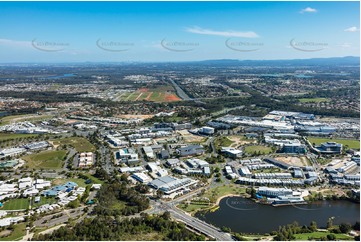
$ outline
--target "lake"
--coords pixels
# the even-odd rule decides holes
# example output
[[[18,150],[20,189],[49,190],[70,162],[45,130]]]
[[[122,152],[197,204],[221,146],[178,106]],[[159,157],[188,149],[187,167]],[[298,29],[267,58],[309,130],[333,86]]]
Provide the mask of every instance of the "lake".
[[[233,232],[254,233],[258,233],[262,234],[277,230],[279,226],[289,224],[296,221],[301,225],[309,225],[311,221],[316,221],[319,227],[326,227],[328,218],[334,217],[334,224],[339,224],[343,222],[347,222],[353,224],[360,219],[360,205],[347,201],[316,201],[311,204],[283,206],[276,207],[256,203],[248,199],[240,197],[228,197],[221,200],[219,204],[220,208],[214,212],[208,212],[204,214],[198,213],[195,215],[200,219],[219,227],[225,226],[231,228]]]

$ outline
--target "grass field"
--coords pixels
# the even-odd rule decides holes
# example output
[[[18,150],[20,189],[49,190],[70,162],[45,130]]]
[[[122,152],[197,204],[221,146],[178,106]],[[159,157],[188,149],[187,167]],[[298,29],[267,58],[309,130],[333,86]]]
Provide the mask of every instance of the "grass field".
[[[64,150],[57,150],[55,151],[44,151],[39,153],[28,155],[22,157],[23,160],[27,161],[27,165],[32,169],[32,168],[39,169],[43,168],[46,169],[57,169],[61,168],[64,164],[64,161],[66,157],[66,153],[68,153]]]
[[[7,116],[0,119],[0,125],[7,125],[11,123],[28,121],[32,122],[36,121],[40,121],[50,119],[54,116],[50,115],[43,115],[31,114],[28,114],[24,115],[17,115]]]
[[[6,133],[0,133],[0,141],[11,140],[20,138],[24,138],[35,137],[39,135],[37,134],[22,134]]]
[[[40,202],[36,203],[34,202],[35,198],[33,198],[32,203],[32,208],[36,207],[34,208],[36,208],[42,205],[47,204],[52,204],[56,202],[57,200],[56,201],[55,197],[45,197],[41,196]]]
[[[319,145],[322,143],[330,141],[340,143],[344,145],[342,146],[346,146],[346,144],[349,148],[356,149],[360,150],[360,142],[359,140],[345,139],[331,139],[325,138],[313,137],[309,137],[308,140],[312,143],[310,144],[316,143],[314,144]]]
[[[67,145],[71,146],[79,152],[94,152],[96,149],[94,145],[89,142],[86,138],[80,137],[69,137],[67,138],[53,140],[53,144],[57,146]]]
[[[122,94],[122,95],[119,100],[128,101],[141,101],[143,100],[157,102],[166,102],[177,101],[181,100],[175,93],[175,92],[172,86],[168,85],[150,89],[146,88],[141,88],[134,92]]]
[[[195,204],[188,204],[190,205],[186,204],[183,203],[177,206],[177,207],[185,211],[185,212],[192,213],[198,210],[205,209],[210,207],[209,205]]]
[[[322,232],[318,231],[316,232],[308,233],[298,234],[294,234],[294,235],[296,238],[296,240],[303,240],[301,241],[309,240],[310,237],[310,240],[316,240],[322,238],[320,237],[325,237],[329,234],[332,234],[328,232]],[[333,234],[335,235],[337,240],[353,240],[353,237],[348,236],[344,234]]]
[[[4,237],[0,238],[1,241],[10,241],[21,240],[26,234],[26,223],[20,223],[22,224],[17,224],[14,229],[9,236]]]
[[[262,154],[267,154],[272,153],[272,149],[269,147],[258,145],[252,145],[250,146],[246,146],[244,149],[245,152],[249,154],[252,154],[256,152],[258,153],[259,152]]]
[[[246,189],[237,185],[233,184],[229,184],[227,185],[223,185],[209,189],[207,190],[203,196],[203,197],[207,197],[209,198],[211,202],[216,202],[217,199],[223,196],[233,194],[244,194],[246,191]]]
[[[227,147],[231,146],[234,142],[229,139],[230,138],[224,137],[220,137],[222,138],[218,138],[215,142],[215,146],[218,148],[223,147]]]
[[[324,102],[328,102],[332,100],[328,98],[302,98],[298,100],[302,103],[315,103]]]
[[[12,199],[4,203],[2,207],[0,209],[3,210],[14,210],[27,209],[29,206],[29,199],[27,198],[18,198],[16,199]]]

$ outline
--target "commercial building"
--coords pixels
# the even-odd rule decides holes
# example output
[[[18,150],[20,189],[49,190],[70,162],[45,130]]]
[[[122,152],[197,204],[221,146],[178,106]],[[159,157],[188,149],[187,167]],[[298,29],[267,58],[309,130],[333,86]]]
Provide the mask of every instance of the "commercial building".
[[[176,159],[168,159],[166,163],[166,166],[172,168],[177,166],[180,162],[180,160],[175,158]]]
[[[164,177],[161,177],[154,180],[148,183],[149,186],[155,189],[163,191],[166,195],[168,195],[181,190],[189,190],[190,187],[198,183],[196,181],[189,178],[178,179],[173,177],[167,176]]]
[[[272,197],[285,196],[289,196],[293,194],[293,193],[292,189],[282,188],[275,188],[263,187],[259,187],[257,190],[257,194],[261,196]]]
[[[213,135],[215,131],[215,129],[211,127],[205,126],[203,127],[199,130],[200,135],[201,134],[210,135]]]
[[[334,142],[325,142],[327,143],[323,143],[319,146],[317,146],[314,148],[316,152],[318,152],[322,154],[341,154],[342,150],[342,144],[341,144]]]
[[[156,158],[154,157],[154,153],[152,147],[148,146],[144,146],[143,149],[144,152],[147,158],[152,159]]]
[[[231,158],[240,158],[242,155],[242,151],[238,149],[236,149],[232,147],[222,147],[221,149],[221,153],[222,153]]]
[[[140,182],[144,184],[148,184],[147,183],[152,181],[152,179],[147,175],[144,173],[141,172],[137,173],[133,173],[131,176],[131,177]]]
[[[134,164],[139,162],[138,154],[132,149],[130,148],[122,148],[124,149],[119,149],[119,150],[115,152],[115,160],[116,165],[119,165],[121,163]]]
[[[190,146],[183,147],[176,149],[177,154],[180,156],[189,156],[202,155],[205,151],[203,147],[199,145],[188,145]]]
[[[307,152],[306,147],[305,145],[301,144],[296,144],[292,143],[290,144],[284,144],[281,150],[284,153],[302,154],[305,154]]]
[[[27,151],[26,150],[25,148],[9,148],[7,149],[2,149],[0,152],[0,158],[16,156],[21,154]]]
[[[78,163],[78,167],[81,168],[88,168],[92,166],[93,166],[94,162],[94,154],[91,152],[83,152],[85,153],[80,153]]]

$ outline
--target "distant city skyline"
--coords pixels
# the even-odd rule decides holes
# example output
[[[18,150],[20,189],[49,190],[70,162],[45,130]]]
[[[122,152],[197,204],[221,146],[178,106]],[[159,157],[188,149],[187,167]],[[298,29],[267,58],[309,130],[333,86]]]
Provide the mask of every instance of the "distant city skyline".
[[[360,2],[352,2],[105,2],[0,2],[0,63],[23,62],[116,62],[139,61],[143,62],[184,61],[194,61],[215,59],[264,60],[320,58],[352,56],[360,56]]]

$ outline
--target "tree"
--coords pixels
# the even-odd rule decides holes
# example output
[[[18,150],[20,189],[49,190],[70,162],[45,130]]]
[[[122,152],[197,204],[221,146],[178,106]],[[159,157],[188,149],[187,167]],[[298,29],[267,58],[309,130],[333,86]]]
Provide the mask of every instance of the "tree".
[[[333,234],[328,234],[327,237],[328,240],[336,240],[336,236]]]
[[[333,217],[332,217],[328,219],[327,224],[327,228],[329,229],[333,227]]]
[[[317,228],[317,223],[314,221],[313,220],[310,224],[310,225],[309,229],[313,232],[317,231],[318,227]]]
[[[339,228],[341,232],[341,233],[345,233],[347,234],[352,228],[351,224],[347,223],[341,223],[339,227]]]

